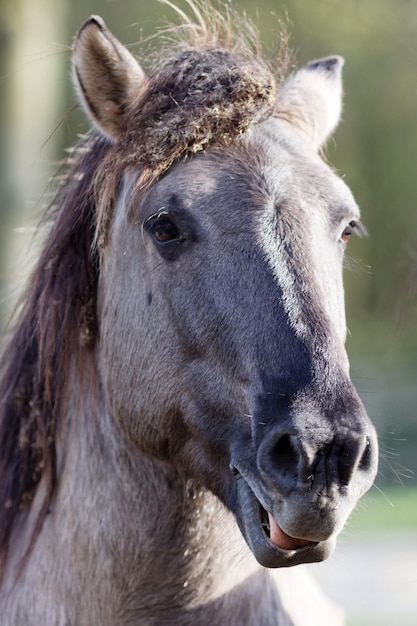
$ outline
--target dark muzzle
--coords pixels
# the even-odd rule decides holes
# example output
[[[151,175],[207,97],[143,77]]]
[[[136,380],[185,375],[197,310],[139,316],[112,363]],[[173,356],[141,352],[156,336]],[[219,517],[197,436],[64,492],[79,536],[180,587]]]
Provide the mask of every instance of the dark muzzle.
[[[339,421],[335,418],[321,420],[299,416],[288,418],[278,425],[267,428],[262,436],[257,437],[256,467],[242,459],[233,464],[238,473],[238,497],[240,510],[237,516],[244,535],[258,560],[269,567],[277,567],[324,559],[331,553],[337,536],[360,497],[370,488],[376,475],[378,446],[375,431],[364,410],[360,406],[348,420],[344,414]]]

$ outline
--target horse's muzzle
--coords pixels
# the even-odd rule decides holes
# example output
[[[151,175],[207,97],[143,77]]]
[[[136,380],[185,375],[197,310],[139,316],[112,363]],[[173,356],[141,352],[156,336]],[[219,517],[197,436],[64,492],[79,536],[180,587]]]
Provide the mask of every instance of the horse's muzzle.
[[[336,433],[315,433],[315,437],[307,437],[279,426],[271,430],[261,441],[256,454],[256,465],[242,460],[231,463],[237,477],[237,507],[236,516],[243,534],[258,561],[266,567],[281,567],[322,560],[328,557],[333,550],[336,538],[360,497],[370,488],[375,477],[377,466],[377,444],[375,432],[371,424],[365,421],[366,427]]]

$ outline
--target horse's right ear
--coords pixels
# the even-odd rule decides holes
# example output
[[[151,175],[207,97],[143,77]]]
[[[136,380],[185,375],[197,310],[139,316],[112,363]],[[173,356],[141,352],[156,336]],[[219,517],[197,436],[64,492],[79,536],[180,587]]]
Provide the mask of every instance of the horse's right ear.
[[[73,78],[81,102],[86,113],[99,130],[115,142],[120,136],[124,116],[128,108],[137,100],[147,83],[147,78],[144,72],[130,53],[112,34],[107,28],[103,20],[97,16],[92,16],[80,30],[75,40],[73,54]]]

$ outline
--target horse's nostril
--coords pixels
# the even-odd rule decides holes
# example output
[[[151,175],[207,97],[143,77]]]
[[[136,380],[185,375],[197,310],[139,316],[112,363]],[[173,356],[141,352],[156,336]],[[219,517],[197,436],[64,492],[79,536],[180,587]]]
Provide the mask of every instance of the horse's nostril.
[[[367,435],[366,440],[365,448],[359,463],[359,469],[367,473],[371,468],[372,464],[372,447],[370,438]]]
[[[292,442],[291,435],[285,434],[280,436],[272,448],[271,453],[271,458],[276,467],[278,468],[282,478],[296,477],[298,468],[299,454]]]

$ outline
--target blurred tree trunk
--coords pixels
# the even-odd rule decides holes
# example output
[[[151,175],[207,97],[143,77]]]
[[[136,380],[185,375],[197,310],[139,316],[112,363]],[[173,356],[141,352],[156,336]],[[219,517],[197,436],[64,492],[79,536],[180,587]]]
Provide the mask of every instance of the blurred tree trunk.
[[[66,0],[0,0],[0,329],[0,333],[4,330],[5,324],[18,292],[27,275],[29,264],[28,257],[33,227],[39,219],[40,194],[46,185],[47,167],[53,157],[54,141],[45,143],[57,123],[62,105],[65,80],[64,68],[67,61],[63,46],[55,43],[68,41],[64,29]]]
[[[12,47],[12,32],[9,21],[9,13],[6,5],[12,5],[11,0],[0,0],[0,13],[1,17],[0,26],[0,141],[0,333],[3,326],[5,287],[5,271],[7,234],[9,230],[11,208],[13,204],[13,192],[11,183],[9,153],[11,141],[10,134],[10,94],[6,86],[8,75],[11,69]]]

